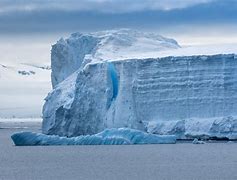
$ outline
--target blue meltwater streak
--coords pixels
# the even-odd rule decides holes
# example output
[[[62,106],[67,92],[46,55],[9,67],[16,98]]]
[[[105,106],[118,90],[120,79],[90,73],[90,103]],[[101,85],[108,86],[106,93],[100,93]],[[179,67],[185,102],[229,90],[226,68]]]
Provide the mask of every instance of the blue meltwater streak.
[[[116,70],[114,64],[110,63],[108,63],[108,73],[110,77],[112,82],[113,92],[112,100],[116,99],[116,98],[118,94],[118,90],[119,82]]]

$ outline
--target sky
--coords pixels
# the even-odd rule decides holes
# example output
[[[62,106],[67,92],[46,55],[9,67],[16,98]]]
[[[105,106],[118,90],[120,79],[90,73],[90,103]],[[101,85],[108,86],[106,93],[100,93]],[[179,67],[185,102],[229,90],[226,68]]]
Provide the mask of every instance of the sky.
[[[237,0],[0,0],[0,64],[6,65],[13,64],[13,66],[22,68],[18,63],[32,63],[36,65],[50,65],[50,55],[51,45],[57,42],[61,37],[67,38],[71,33],[78,32],[90,32],[104,30],[123,28],[128,28],[141,31],[157,33],[166,37],[173,38],[183,47],[192,46],[197,49],[195,46],[202,46],[202,48],[209,44],[229,44],[224,47],[230,49],[237,46]],[[51,89],[50,80],[50,71],[44,79],[35,79],[31,83],[26,81],[15,79],[10,76],[0,83],[0,94],[2,102],[0,106],[1,113],[10,116],[17,115],[32,116],[40,116],[43,99]],[[213,51],[207,46],[207,50]],[[184,48],[184,51],[188,50]]]
[[[32,61],[50,63],[50,51],[51,45],[57,41],[60,37],[66,37],[75,32],[88,32],[111,29],[122,28],[129,28],[144,31],[153,32],[176,39],[182,46],[191,45],[209,44],[232,43],[237,42],[237,0],[0,0],[0,61]]]

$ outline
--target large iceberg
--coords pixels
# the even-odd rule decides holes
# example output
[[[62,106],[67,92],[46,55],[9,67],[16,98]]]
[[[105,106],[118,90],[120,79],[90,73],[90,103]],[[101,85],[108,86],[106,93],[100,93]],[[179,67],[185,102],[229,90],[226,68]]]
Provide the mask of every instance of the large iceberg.
[[[25,132],[16,133],[11,136],[13,141],[16,146],[24,146],[47,145],[119,145],[142,144],[172,144],[176,143],[176,136],[169,135],[165,136],[160,136],[158,135],[145,133],[140,131],[126,128],[120,128],[118,129],[107,129],[97,134],[74,137],[69,138],[65,137],[61,137],[56,135],[47,135],[39,133]]]
[[[126,127],[159,134],[173,134],[181,138],[197,137],[199,134],[222,137],[233,137],[236,132],[236,121],[234,117],[237,115],[237,59],[235,54],[204,55],[155,58],[135,58],[119,57],[119,53],[124,54],[120,51],[128,49],[131,52],[139,46],[136,44],[148,42],[144,46],[144,53],[156,51],[162,52],[167,50],[180,48],[176,41],[158,36],[141,33],[132,33],[126,29],[121,31],[103,32],[88,35],[76,34],[72,35],[68,40],[61,40],[52,48],[52,81],[54,89],[49,94],[46,100],[43,111],[43,133],[70,137],[75,136],[89,134],[94,134],[102,131],[107,128],[115,128]],[[231,128],[223,133],[224,122],[230,122]],[[223,119],[223,125],[212,119]],[[90,51],[84,50],[85,47],[90,49]],[[116,53],[112,55],[112,48]],[[92,43],[88,38],[94,39]],[[196,128],[198,123],[200,129]],[[91,44],[94,48],[91,51]],[[215,127],[215,134],[213,129]]]

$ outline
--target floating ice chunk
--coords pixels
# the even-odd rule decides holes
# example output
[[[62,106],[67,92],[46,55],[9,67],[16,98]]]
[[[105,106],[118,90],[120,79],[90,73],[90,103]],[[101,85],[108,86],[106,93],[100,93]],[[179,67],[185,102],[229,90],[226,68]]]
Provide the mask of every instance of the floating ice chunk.
[[[39,133],[27,132],[14,133],[11,137],[13,141],[16,146],[22,146],[45,145],[116,145],[139,144],[172,144],[176,143],[176,136],[170,135],[156,135],[142,132],[142,131],[135,130],[127,128],[121,128],[117,129],[113,128],[114,129],[107,129],[98,134],[73,137],[69,138],[65,137],[61,137],[56,135],[47,135]]]
[[[205,144],[205,142],[197,139],[198,138],[195,138],[192,143],[195,144]]]

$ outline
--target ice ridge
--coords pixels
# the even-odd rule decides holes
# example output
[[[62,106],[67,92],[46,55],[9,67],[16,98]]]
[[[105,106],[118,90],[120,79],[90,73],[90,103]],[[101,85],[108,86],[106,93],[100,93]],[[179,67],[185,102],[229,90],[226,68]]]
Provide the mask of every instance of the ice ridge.
[[[172,144],[176,143],[176,136],[170,135],[164,135],[162,136],[153,134],[145,133],[141,131],[127,128],[114,128],[110,129],[106,129],[98,134],[81,136],[68,138],[69,137],[61,137],[57,135],[47,135],[39,133],[27,132],[14,133],[11,137],[13,141],[16,146],[24,146],[47,145],[118,145],[141,144]]]

